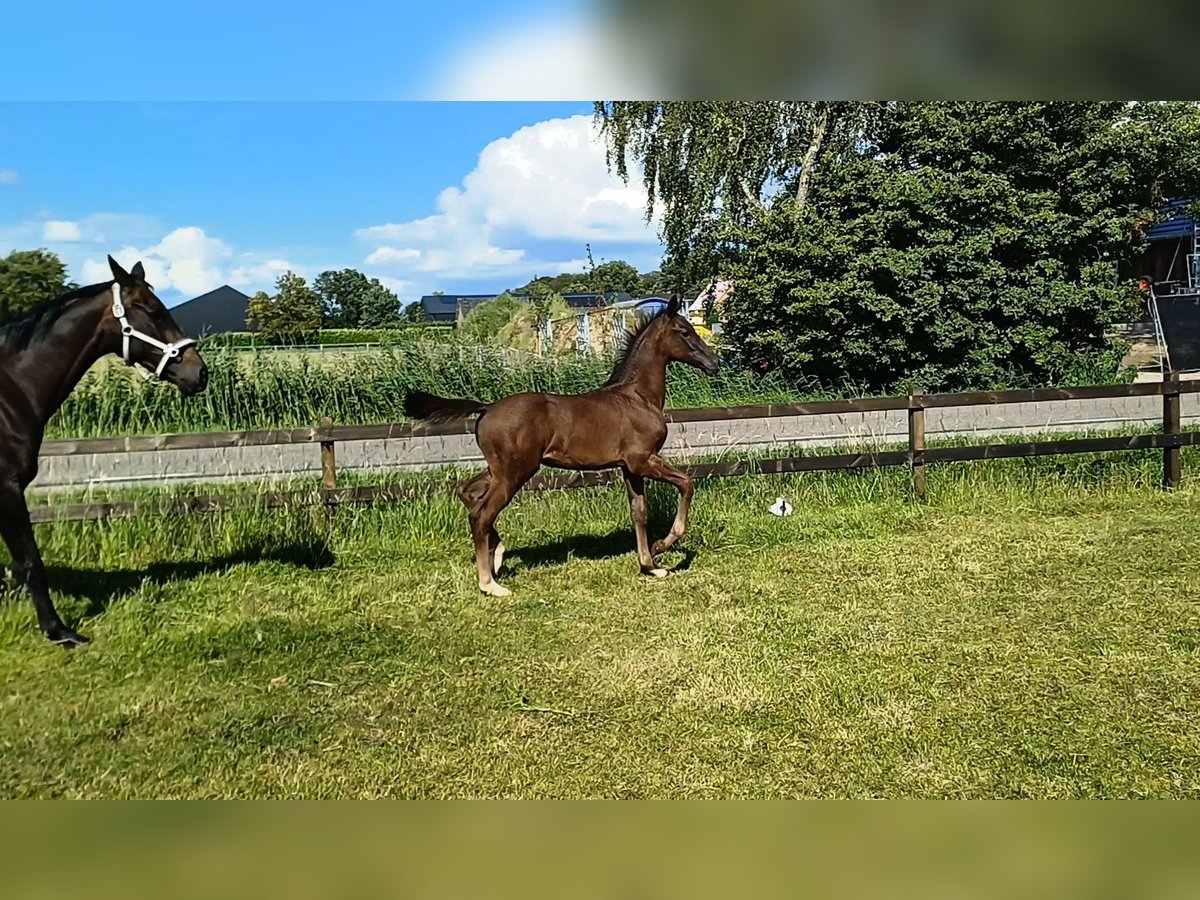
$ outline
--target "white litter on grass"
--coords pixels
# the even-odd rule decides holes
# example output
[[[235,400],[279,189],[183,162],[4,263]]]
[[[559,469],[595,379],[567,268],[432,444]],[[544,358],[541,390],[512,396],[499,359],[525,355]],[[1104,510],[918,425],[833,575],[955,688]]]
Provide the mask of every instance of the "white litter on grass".
[[[769,508],[769,512],[777,516],[787,516],[791,515],[793,507],[782,497],[777,497],[775,503]]]

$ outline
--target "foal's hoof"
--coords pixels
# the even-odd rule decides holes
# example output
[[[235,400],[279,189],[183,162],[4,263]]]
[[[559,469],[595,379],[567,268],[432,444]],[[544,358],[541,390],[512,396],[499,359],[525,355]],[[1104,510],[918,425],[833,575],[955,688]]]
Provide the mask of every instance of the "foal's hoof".
[[[486,584],[480,584],[480,591],[491,596],[498,597],[506,597],[511,595],[511,591],[498,583],[493,581]]]
[[[86,644],[90,641],[88,638],[73,631],[65,626],[61,626],[46,633],[46,637],[54,644],[67,648],[72,648]]]
[[[651,568],[642,570],[645,575],[658,578],[662,578],[668,576],[668,571],[663,568]]]

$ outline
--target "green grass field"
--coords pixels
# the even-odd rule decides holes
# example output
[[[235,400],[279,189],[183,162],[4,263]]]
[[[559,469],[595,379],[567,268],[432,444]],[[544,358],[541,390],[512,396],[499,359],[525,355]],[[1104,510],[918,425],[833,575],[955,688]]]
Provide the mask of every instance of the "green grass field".
[[[910,501],[905,471],[731,479],[699,487],[690,535],[663,560],[679,569],[661,581],[638,576],[624,494],[620,489],[522,495],[499,522],[511,550],[506,600],[477,595],[463,510],[447,498],[336,513],[300,511],[48,526],[39,532],[60,607],[95,643],[70,653],[43,644],[24,598],[0,608],[0,791],[4,796],[133,797],[765,796],[1104,797],[1200,795],[1200,486],[1188,478],[1169,496],[1156,489],[1160,457],[1148,453],[934,468],[927,505]],[[675,495],[657,490],[654,532],[666,530]],[[773,518],[765,509],[781,493],[796,506],[791,518]]]

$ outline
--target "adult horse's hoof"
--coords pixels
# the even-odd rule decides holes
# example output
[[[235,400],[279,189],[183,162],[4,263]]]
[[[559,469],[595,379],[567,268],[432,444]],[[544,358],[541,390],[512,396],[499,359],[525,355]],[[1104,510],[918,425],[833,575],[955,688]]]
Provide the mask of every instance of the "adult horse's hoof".
[[[52,643],[69,649],[89,643],[88,638],[68,628],[64,625],[47,632],[46,636]]]
[[[480,585],[480,591],[491,596],[498,597],[505,597],[510,596],[512,592],[495,581]]]
[[[651,568],[642,570],[645,575],[658,578],[666,577],[668,575],[668,571],[663,568]]]

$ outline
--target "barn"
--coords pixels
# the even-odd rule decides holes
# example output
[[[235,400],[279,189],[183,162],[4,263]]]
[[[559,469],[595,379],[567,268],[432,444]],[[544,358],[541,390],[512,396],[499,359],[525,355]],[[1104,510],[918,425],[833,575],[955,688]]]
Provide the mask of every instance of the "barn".
[[[171,308],[170,312],[184,334],[196,338],[231,332],[241,332],[252,330],[246,323],[250,297],[227,284],[215,289]]]

